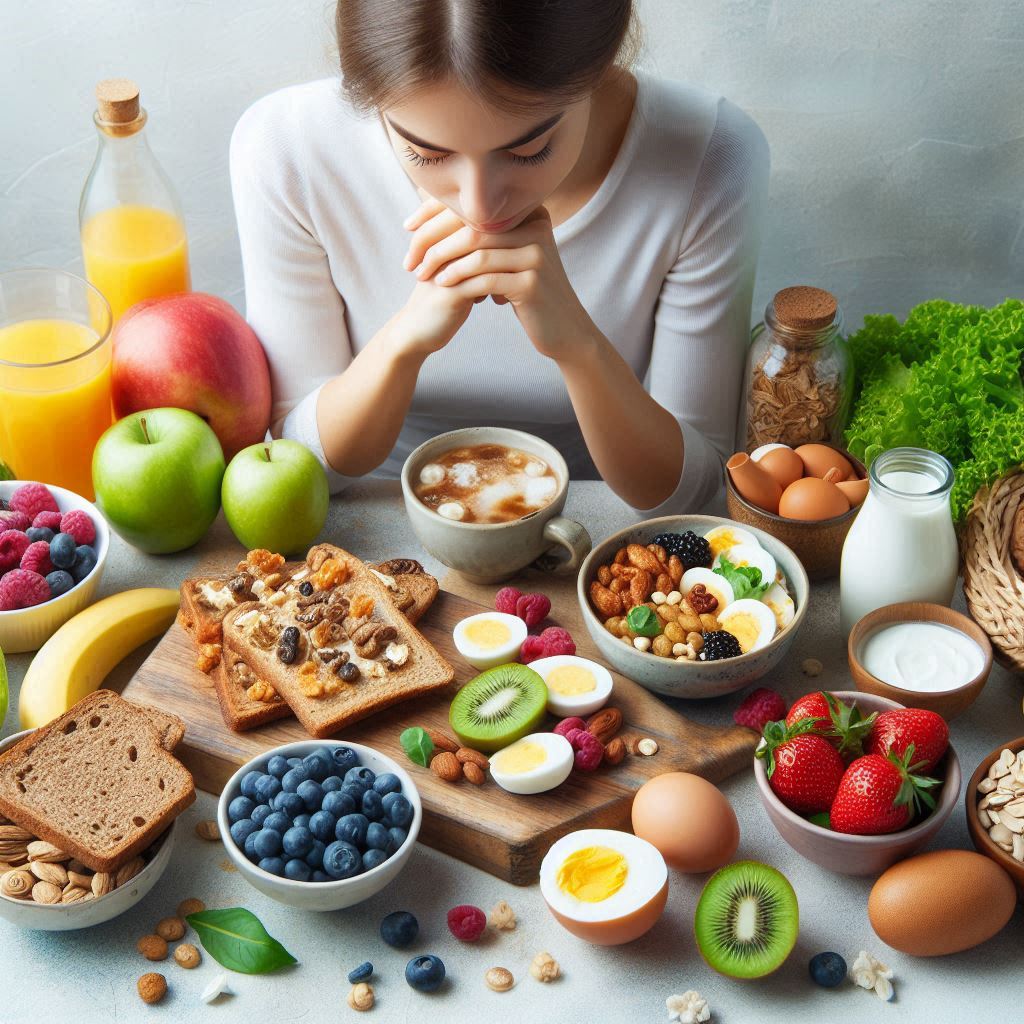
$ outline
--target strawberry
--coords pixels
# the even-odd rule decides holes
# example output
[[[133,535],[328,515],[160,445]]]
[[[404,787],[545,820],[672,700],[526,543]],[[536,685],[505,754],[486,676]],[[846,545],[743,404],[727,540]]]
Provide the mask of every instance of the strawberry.
[[[758,748],[756,756],[766,761],[766,770],[772,790],[788,808],[802,814],[829,811],[845,769],[842,759],[835,748],[828,740],[814,732],[814,719],[806,718],[788,728],[783,721],[767,723],[764,730],[764,743]]]
[[[910,770],[914,756],[914,747],[912,743],[902,756],[892,751],[885,756],[872,753],[860,757],[853,761],[842,776],[830,813],[831,827],[836,832],[859,835],[880,835],[897,831],[905,827],[922,805],[930,810],[936,805],[928,790],[940,784],[939,780],[913,774]]]
[[[878,713],[873,713],[866,718],[862,716],[858,707],[841,701],[829,692],[817,691],[799,698],[792,706],[786,717],[786,725],[790,727],[801,721],[810,719],[813,723],[813,731],[829,738],[842,756],[849,758],[861,756],[863,739],[869,734]]]
[[[884,711],[878,717],[864,744],[864,753],[884,755],[891,751],[902,756],[911,744],[915,747],[917,763],[912,766],[915,771],[928,772],[934,769],[947,750],[949,741],[949,729],[943,718],[932,711],[914,708]]]

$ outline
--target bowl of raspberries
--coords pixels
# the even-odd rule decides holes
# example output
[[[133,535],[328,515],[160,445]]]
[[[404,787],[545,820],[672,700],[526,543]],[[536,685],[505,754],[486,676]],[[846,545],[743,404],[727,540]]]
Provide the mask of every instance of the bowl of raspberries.
[[[93,504],[71,491],[33,481],[0,481],[0,647],[6,654],[37,650],[62,624],[93,601],[103,570],[109,546],[109,528]]]

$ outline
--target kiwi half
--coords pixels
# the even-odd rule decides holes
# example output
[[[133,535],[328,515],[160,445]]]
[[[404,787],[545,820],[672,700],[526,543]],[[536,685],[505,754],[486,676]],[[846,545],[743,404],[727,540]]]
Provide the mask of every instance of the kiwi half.
[[[452,728],[463,745],[485,753],[492,753],[535,730],[544,717],[548,695],[546,684],[537,672],[522,663],[508,663],[487,670],[477,676],[459,690],[452,702],[449,715]]]
[[[734,978],[751,979],[770,974],[783,964],[794,947],[797,938],[799,917],[796,894],[788,880],[774,868],[756,861],[740,861],[718,870],[708,881],[698,902],[694,924],[697,944],[706,962],[719,973]]]

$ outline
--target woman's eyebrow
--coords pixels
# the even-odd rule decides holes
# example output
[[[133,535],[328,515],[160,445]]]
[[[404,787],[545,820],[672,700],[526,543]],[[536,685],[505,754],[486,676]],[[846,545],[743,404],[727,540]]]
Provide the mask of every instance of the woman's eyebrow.
[[[563,116],[565,112],[560,112],[531,129],[522,136],[503,146],[497,148],[494,152],[517,148],[532,141],[555,125]],[[407,141],[422,148],[443,153],[452,153],[449,149],[424,141],[412,133],[396,124],[390,117],[385,117],[391,128],[399,135]]]

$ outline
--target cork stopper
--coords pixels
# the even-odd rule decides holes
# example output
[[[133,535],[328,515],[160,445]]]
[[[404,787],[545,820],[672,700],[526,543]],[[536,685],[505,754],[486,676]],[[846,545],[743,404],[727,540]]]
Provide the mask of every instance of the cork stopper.
[[[96,86],[97,111],[100,121],[111,124],[128,124],[138,119],[140,112],[139,88],[133,81],[123,78],[113,78],[100,81]]]
[[[835,319],[838,308],[837,300],[832,294],[822,289],[806,286],[794,286],[779,291],[775,296],[773,302],[774,313],[779,325],[794,330],[816,330],[829,326]]]

